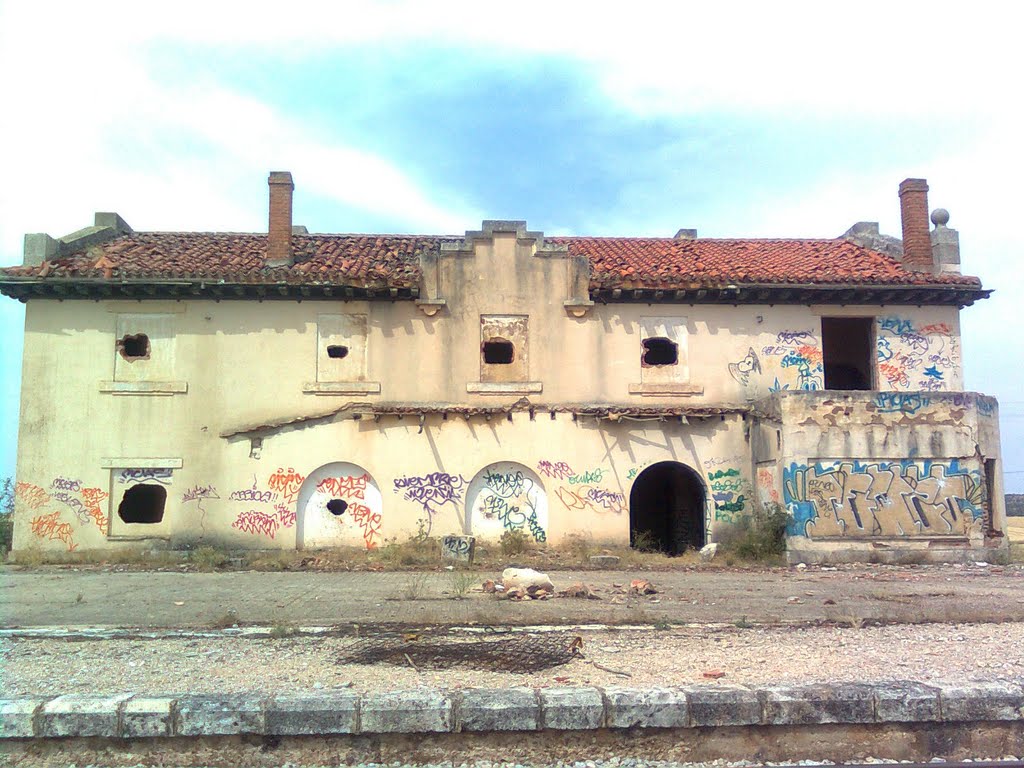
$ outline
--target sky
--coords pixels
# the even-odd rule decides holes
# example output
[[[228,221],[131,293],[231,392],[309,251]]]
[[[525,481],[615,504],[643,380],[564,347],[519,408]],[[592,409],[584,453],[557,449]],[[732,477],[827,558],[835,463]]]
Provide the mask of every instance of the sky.
[[[0,265],[20,263],[24,232],[66,234],[92,223],[93,211],[117,211],[136,230],[266,231],[266,172],[290,169],[296,180],[294,221],[314,231],[456,234],[478,227],[481,219],[520,219],[549,234],[668,236],[689,227],[708,237],[834,237],[859,220],[880,221],[883,232],[900,235],[897,184],[906,177],[928,178],[930,205],[950,210],[950,226],[959,229],[964,272],[980,276],[994,297],[962,312],[965,387],[999,397],[1006,489],[1024,493],[1024,345],[1014,324],[1024,292],[1024,232],[1019,215],[1022,180],[1019,15],[1011,3],[876,2],[840,3],[588,3],[348,2],[230,3],[0,2],[0,146],[4,147],[0,205]],[[24,308],[10,299],[0,300],[0,476],[14,474]]]

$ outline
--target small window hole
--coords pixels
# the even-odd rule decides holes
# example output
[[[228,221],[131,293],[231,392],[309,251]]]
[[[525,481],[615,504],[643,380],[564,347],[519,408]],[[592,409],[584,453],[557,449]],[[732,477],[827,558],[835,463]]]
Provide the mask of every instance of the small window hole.
[[[329,345],[327,348],[327,354],[329,358],[336,359],[344,359],[349,353],[349,347],[342,345]]]
[[[333,498],[327,502],[327,509],[332,515],[339,516],[345,513],[349,504],[344,499]]]
[[[512,364],[515,354],[514,345],[509,341],[499,338],[495,338],[484,342],[482,346],[484,359],[484,363],[488,364],[507,365]]]
[[[128,523],[155,524],[161,522],[164,514],[167,492],[164,486],[144,484],[138,484],[126,490],[118,507],[118,515],[123,522]]]
[[[118,341],[117,345],[122,357],[126,360],[131,361],[143,359],[148,359],[150,354],[150,343],[148,337],[144,334],[136,334],[134,335],[126,335]]]
[[[669,339],[662,337],[643,339],[642,343],[644,351],[642,357],[642,365],[647,366],[665,366],[678,364],[678,345]]]

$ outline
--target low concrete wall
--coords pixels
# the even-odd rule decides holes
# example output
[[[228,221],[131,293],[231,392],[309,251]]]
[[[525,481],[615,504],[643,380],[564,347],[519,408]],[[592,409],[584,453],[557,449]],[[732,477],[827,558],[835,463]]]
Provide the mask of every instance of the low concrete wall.
[[[209,761],[238,759],[247,749],[323,750],[368,759],[389,755],[400,746],[428,761],[456,748],[484,756],[492,750],[556,757],[574,744],[597,754],[619,750],[706,759],[747,753],[766,760],[810,756],[844,759],[871,754],[902,759],[983,755],[981,748],[1000,754],[1024,750],[1024,681],[927,685],[909,681],[875,685],[850,684],[760,688],[709,686],[647,688],[589,687],[441,690],[425,689],[380,693],[318,692],[272,695],[69,695],[53,697],[0,700],[0,755],[23,752],[85,755],[101,749],[109,760],[111,745],[133,757],[200,749]]]

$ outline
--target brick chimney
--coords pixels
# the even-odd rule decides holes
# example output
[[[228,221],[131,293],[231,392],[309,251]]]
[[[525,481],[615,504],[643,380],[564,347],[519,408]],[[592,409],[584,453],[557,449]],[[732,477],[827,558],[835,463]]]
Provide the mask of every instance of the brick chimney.
[[[905,179],[899,186],[901,209],[903,244],[903,264],[912,269],[933,270],[933,262],[927,200],[928,186],[925,179]]]
[[[269,187],[269,221],[267,258],[266,263],[268,267],[290,266],[294,263],[291,246],[292,228],[292,195],[294,188],[291,172],[270,172],[268,181]]]

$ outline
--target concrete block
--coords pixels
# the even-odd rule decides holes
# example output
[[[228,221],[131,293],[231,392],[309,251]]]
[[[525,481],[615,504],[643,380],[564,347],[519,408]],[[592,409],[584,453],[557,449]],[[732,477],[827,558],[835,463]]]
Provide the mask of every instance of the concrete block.
[[[185,736],[260,734],[264,732],[265,724],[263,702],[259,696],[240,694],[225,695],[205,694],[178,697],[175,734]]]
[[[942,720],[948,722],[963,722],[1024,719],[1024,688],[1018,684],[999,682],[977,682],[957,684],[938,684]]]
[[[758,724],[762,722],[762,706],[758,695],[753,691],[743,688],[711,687],[693,687],[684,688],[687,698],[692,727],[723,726],[736,726]]]
[[[875,685],[875,696],[876,718],[878,722],[932,722],[941,720],[939,692],[937,688],[913,682],[895,682]]]
[[[175,699],[167,697],[135,697],[124,703],[121,715],[121,736],[125,738],[154,738],[171,736],[173,732],[173,720]]]
[[[359,695],[346,692],[318,692],[312,693],[278,695],[267,700],[265,709],[266,733],[270,735],[310,735],[353,734],[358,732]]]
[[[620,562],[620,557],[612,555],[590,555],[589,560],[590,564],[597,567],[608,568],[613,568],[618,566]]]
[[[540,727],[540,707],[537,694],[533,689],[522,687],[514,687],[505,689],[465,689],[460,692],[459,722],[462,731],[537,731]]]
[[[604,689],[607,705],[607,725],[611,728],[660,728],[687,727],[689,723],[689,710],[685,694],[681,689],[665,688],[635,689],[620,687],[609,687]]]
[[[830,684],[767,688],[761,692],[764,702],[765,723],[772,725],[806,725],[836,723],[874,723],[874,692],[870,686],[853,684]]]
[[[38,730],[37,735],[41,737],[79,737],[96,736],[113,738],[118,736],[119,707],[133,694],[126,693],[112,696],[70,694],[58,697],[44,704],[37,717]]]
[[[543,727],[547,729],[564,730],[588,730],[601,728],[604,724],[604,703],[602,693],[596,688],[579,687],[541,688],[540,695]]]
[[[442,559],[461,562],[473,563],[475,552],[475,536],[447,535],[441,539],[441,551]]]
[[[7,738],[32,738],[34,734],[34,719],[38,711],[49,699],[41,698],[20,698],[16,699],[0,699],[0,739]]]
[[[433,690],[364,693],[361,703],[361,733],[393,733],[448,732],[453,731],[453,703],[451,697],[441,691]]]

